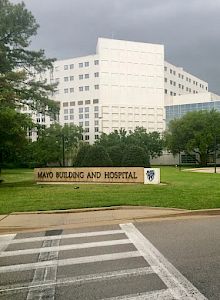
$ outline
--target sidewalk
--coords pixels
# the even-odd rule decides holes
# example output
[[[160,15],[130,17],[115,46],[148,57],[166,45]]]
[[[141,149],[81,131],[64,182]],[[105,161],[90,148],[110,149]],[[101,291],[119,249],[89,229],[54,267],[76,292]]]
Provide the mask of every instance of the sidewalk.
[[[84,209],[80,209],[61,211],[38,212],[20,213],[14,213],[7,215],[0,215],[0,234],[25,231],[31,231],[61,228],[76,228],[106,225],[133,222],[141,222],[166,218],[187,217],[206,215],[220,215],[220,209],[206,210],[193,211],[181,209],[176,209],[158,208],[121,206],[117,207]]]

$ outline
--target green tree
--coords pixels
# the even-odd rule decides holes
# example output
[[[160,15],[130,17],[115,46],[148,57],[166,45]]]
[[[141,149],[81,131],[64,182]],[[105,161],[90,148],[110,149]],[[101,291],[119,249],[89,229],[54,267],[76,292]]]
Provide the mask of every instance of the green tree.
[[[68,162],[69,165],[72,165],[74,159],[76,154],[78,144],[81,138],[82,134],[82,128],[75,125],[66,125],[62,126],[58,124],[55,124],[47,128],[40,133],[37,141],[33,143],[34,157],[36,164],[40,165],[45,166],[51,163],[59,164],[61,166]]]
[[[93,145],[89,147],[88,146],[87,152],[81,165],[81,166],[88,167],[105,167],[112,166],[112,163],[110,158],[104,147],[103,147],[99,145]]]
[[[4,158],[4,152],[7,152],[9,140],[14,146],[16,151],[20,147],[26,135],[27,122],[32,127],[30,120],[23,115],[19,118],[19,109],[23,106],[27,105],[33,110],[40,112],[49,114],[54,118],[58,111],[58,105],[50,99],[50,95],[55,89],[55,85],[51,85],[41,80],[36,74],[44,73],[47,70],[52,68],[53,59],[47,59],[43,50],[35,51],[29,49],[32,37],[37,34],[38,25],[34,17],[25,7],[25,3],[14,4],[7,0],[0,0],[0,108],[2,120],[7,118],[9,123],[15,124],[13,119],[16,114],[16,127],[9,127],[5,134],[0,136],[0,156]],[[5,131],[5,125],[1,120],[0,124],[0,132]]]
[[[126,147],[124,154],[122,162],[122,166],[127,167],[149,167],[150,165],[149,161],[149,157],[142,147],[136,146],[131,146],[127,148]]]
[[[102,146],[107,150],[108,148],[113,146],[120,145],[122,148],[126,146],[127,138],[127,132],[123,129],[118,130],[120,131],[116,130],[108,134],[104,133],[102,133],[100,137],[95,143],[96,144]]]
[[[122,165],[122,161],[124,152],[124,148],[120,145],[116,145],[116,146],[109,147],[107,150],[107,151],[112,162],[112,166],[116,167],[120,167]]]
[[[208,156],[213,153],[214,149],[214,144],[216,137],[220,138],[220,113],[214,110],[210,111],[200,111],[190,112],[184,115],[182,118],[173,120],[169,123],[168,129],[165,133],[165,137],[166,143],[167,148],[175,155],[181,152],[184,152],[189,155],[196,154],[196,159],[199,164],[205,166],[207,166]]]
[[[77,154],[74,161],[74,166],[77,167],[82,167],[83,165],[84,160],[86,155],[87,155],[87,153],[92,146],[89,144],[83,142],[79,145],[78,149]]]

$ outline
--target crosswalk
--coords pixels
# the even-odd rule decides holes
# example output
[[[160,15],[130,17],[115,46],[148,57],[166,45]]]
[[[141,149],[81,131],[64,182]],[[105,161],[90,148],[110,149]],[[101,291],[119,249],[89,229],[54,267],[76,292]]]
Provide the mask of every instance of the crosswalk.
[[[36,299],[76,299],[133,300],[146,299],[155,300],[178,299],[205,300],[206,298],[172,265],[132,223],[122,224],[116,228],[109,230],[104,228],[98,231],[75,232],[56,230],[23,236],[13,234],[0,236],[0,299],[13,299],[16,294],[16,300],[23,299],[31,300]]]

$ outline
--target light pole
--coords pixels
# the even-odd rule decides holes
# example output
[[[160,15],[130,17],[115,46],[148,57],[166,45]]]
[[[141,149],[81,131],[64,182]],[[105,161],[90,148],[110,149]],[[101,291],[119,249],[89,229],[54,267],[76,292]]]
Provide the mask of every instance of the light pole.
[[[215,133],[214,142],[214,173],[217,173],[216,163],[217,151],[217,138]]]
[[[65,167],[65,146],[64,135],[62,132],[61,136],[62,140],[62,155],[63,163],[63,167]]]

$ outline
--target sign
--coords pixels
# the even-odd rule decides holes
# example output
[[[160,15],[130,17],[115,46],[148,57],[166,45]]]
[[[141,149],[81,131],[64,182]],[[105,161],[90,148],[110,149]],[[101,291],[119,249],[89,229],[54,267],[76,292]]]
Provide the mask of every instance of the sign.
[[[159,184],[160,182],[160,169],[158,168],[153,168],[155,169],[149,168],[144,168],[144,184]]]
[[[39,183],[85,183],[145,183],[149,183],[144,181],[145,175],[145,170],[149,170],[142,167],[93,167],[89,168],[37,168],[34,170],[35,176],[35,181]],[[154,178],[149,178],[150,183],[154,183]],[[157,170],[155,169],[148,169],[151,170]],[[153,174],[149,175],[154,177]]]

